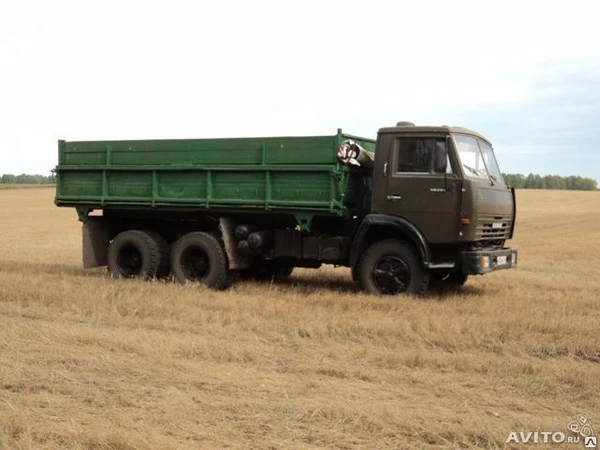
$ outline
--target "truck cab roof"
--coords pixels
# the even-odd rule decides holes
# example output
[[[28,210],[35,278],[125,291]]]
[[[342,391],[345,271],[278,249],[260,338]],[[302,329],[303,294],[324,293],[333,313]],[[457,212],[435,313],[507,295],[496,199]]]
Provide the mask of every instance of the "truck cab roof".
[[[468,134],[482,139],[490,143],[490,142],[486,137],[475,131],[463,127],[442,125],[444,126],[417,126],[410,122],[399,122],[396,126],[379,128],[378,133],[394,133],[392,134],[407,133],[459,133]]]

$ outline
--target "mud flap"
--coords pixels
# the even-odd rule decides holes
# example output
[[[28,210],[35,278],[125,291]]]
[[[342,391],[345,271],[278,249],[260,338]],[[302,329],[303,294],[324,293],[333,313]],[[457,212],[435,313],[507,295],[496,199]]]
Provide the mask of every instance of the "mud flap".
[[[105,266],[107,265],[107,251],[110,240],[110,232],[107,223],[100,218],[96,220],[90,216],[87,221],[83,224],[82,230],[83,250],[83,264],[84,268],[91,268]]]

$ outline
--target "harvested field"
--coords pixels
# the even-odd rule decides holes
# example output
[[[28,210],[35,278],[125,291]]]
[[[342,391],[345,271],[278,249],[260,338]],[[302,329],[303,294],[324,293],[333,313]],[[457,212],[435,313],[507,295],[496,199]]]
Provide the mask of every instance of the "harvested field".
[[[519,191],[516,237],[510,244],[520,250],[519,268],[480,277],[471,277],[462,291],[450,294],[433,293],[425,298],[376,298],[355,290],[347,269],[296,270],[287,284],[239,282],[226,292],[215,292],[196,286],[181,286],[168,282],[115,281],[108,277],[105,269],[82,270],[80,226],[74,210],[53,207],[53,188],[0,190],[0,449],[144,450],[191,449],[381,449],[525,448],[519,444],[504,444],[510,431],[562,431],[579,414],[585,414],[600,435],[600,192]],[[551,448],[584,448],[582,443],[555,445]]]

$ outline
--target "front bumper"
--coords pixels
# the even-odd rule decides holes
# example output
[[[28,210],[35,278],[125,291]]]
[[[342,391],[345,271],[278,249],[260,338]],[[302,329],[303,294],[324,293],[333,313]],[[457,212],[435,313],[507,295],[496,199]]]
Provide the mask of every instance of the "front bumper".
[[[463,274],[483,274],[499,270],[514,268],[517,266],[517,249],[513,248],[502,248],[500,249],[485,249],[473,251],[465,251],[461,253],[462,268]]]

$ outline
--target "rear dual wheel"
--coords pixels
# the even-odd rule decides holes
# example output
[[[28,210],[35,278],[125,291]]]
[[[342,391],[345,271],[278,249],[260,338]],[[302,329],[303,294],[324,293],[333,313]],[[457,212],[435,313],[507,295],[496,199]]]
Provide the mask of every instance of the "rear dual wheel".
[[[151,231],[133,230],[128,230],[118,234],[110,243],[108,249],[107,261],[110,274],[115,278],[134,278],[147,279],[166,276],[169,271],[169,246],[159,233]]]
[[[108,252],[108,268],[112,276],[116,278],[136,278],[145,279],[166,277],[171,270],[177,280],[182,283],[198,282],[204,284],[213,289],[225,289],[230,282],[227,257],[218,237],[212,234],[200,232],[189,233],[180,238],[171,248],[160,234],[154,231],[128,230],[119,234],[110,242]]]
[[[171,265],[172,273],[179,282],[183,284],[198,282],[214,289],[221,290],[229,287],[230,281],[227,256],[224,249],[218,237],[212,234],[203,232],[191,232],[181,237],[173,246],[171,252]]]

